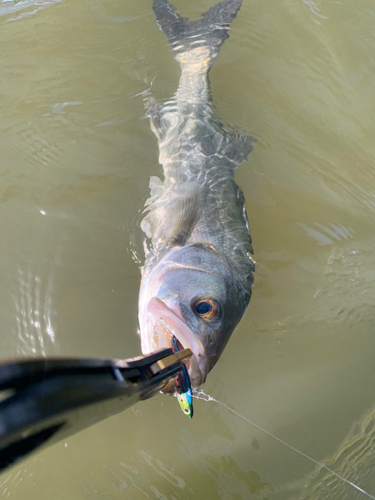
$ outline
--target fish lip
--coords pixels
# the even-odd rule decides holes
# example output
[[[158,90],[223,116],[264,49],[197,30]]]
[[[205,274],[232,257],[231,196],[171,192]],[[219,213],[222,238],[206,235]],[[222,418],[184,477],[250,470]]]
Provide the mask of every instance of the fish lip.
[[[204,348],[202,343],[195,335],[183,319],[182,319],[169,307],[161,300],[157,297],[152,297],[148,303],[147,310],[157,319],[157,323],[153,331],[158,335],[163,334],[172,348],[172,339],[174,335],[184,348],[191,348],[193,355],[188,362],[189,366],[189,375],[194,372],[194,376],[191,376],[191,381],[194,388],[205,382],[206,376],[206,357]]]

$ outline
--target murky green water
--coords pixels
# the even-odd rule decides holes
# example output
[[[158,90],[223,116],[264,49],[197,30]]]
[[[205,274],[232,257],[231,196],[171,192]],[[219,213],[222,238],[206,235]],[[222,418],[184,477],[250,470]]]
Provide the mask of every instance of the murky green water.
[[[375,496],[374,405],[375,225],[375,93],[375,10],[369,1],[246,0],[211,75],[213,99],[223,121],[258,139],[252,154],[236,175],[245,195],[257,262],[253,301],[203,390],[290,444]],[[137,300],[143,236],[139,227],[150,175],[160,175],[157,146],[144,111],[143,96],[150,93],[158,100],[168,99],[177,87],[179,72],[165,38],[156,25],[149,0],[115,0],[0,0],[0,219],[1,223],[0,274],[1,359],[35,355],[129,357],[141,353],[137,329]],[[202,498],[272,500],[350,500],[369,498],[215,402],[197,401],[192,422],[182,414],[175,399],[160,395],[34,456],[0,476],[0,498],[40,500],[175,499]],[[215,2],[174,0],[181,13],[196,17]]]

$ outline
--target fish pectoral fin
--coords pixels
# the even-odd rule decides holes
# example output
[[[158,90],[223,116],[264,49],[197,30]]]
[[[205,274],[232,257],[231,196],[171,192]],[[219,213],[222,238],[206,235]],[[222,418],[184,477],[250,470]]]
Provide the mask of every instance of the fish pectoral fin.
[[[253,146],[256,141],[253,137],[246,135],[241,134],[236,131],[231,134],[230,146],[226,152],[226,155],[231,158],[234,163],[234,169],[236,169],[241,163],[245,161],[250,153],[253,149]]]
[[[171,201],[167,211],[168,215],[166,220],[168,231],[168,239],[167,237],[168,246],[180,246],[185,244],[199,218],[201,211],[201,196],[199,190],[199,185],[187,183],[174,192],[174,196],[175,200]]]

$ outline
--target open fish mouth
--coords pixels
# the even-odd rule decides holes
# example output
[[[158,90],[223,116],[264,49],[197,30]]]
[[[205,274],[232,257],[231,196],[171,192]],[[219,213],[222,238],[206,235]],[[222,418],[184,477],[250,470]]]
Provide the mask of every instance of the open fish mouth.
[[[152,297],[148,304],[148,312],[152,314],[154,318],[153,325],[153,332],[158,338],[158,348],[168,347],[173,348],[173,338],[176,338],[181,349],[190,348],[194,354],[186,363],[186,367],[188,371],[192,387],[195,388],[200,386],[206,380],[206,354],[202,343],[177,312],[166,305],[163,301],[156,297]],[[172,380],[163,391],[165,392],[174,392],[174,382]]]

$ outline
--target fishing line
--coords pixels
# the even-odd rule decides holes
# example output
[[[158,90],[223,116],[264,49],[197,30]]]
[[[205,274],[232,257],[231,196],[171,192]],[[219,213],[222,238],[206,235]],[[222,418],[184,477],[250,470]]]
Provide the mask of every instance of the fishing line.
[[[293,451],[297,453],[330,473],[351,486],[371,499],[375,500],[375,497],[370,494],[361,488],[339,474],[335,472],[324,464],[314,459],[281,439],[254,422],[242,415],[225,404],[221,402],[210,396],[203,391],[199,391],[195,390],[193,393],[193,397],[197,399],[201,399],[205,401],[211,401],[219,404],[227,409],[237,416],[249,423],[264,433],[268,435]]]

